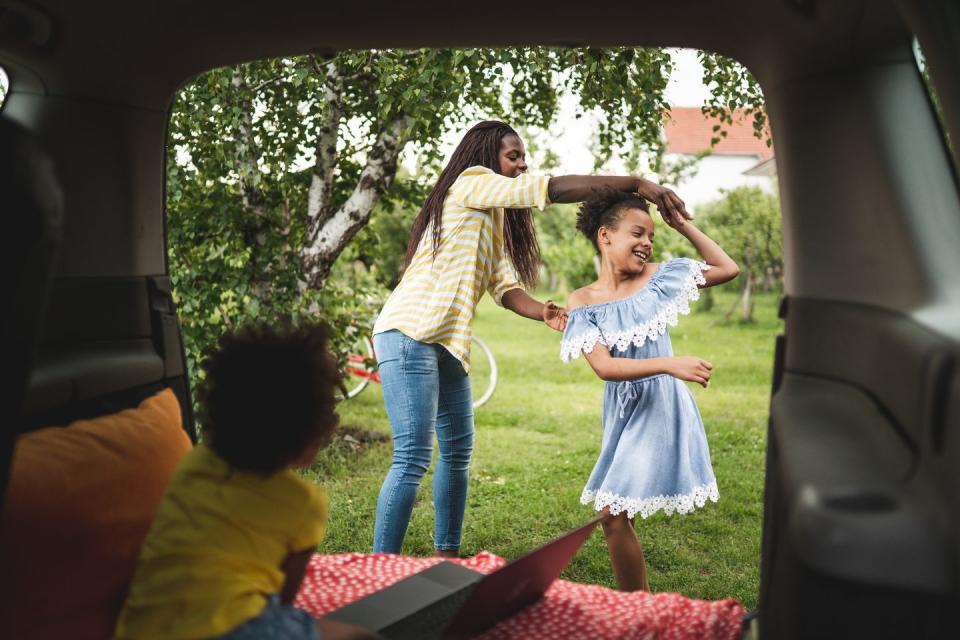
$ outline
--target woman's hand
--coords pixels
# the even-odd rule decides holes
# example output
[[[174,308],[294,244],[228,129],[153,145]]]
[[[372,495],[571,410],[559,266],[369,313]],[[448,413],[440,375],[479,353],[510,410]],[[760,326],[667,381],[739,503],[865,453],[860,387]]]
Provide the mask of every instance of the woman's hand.
[[[667,373],[682,380],[699,383],[705,388],[707,387],[709,382],[713,365],[707,361],[697,357],[683,356],[685,357],[670,357],[666,367]]]
[[[665,222],[671,227],[678,228],[682,226],[686,220],[692,219],[692,215],[685,209],[685,204],[674,191],[645,179],[640,179],[637,191],[641,196],[655,204]]]
[[[567,310],[558,306],[548,299],[543,306],[543,321],[548,326],[562,333],[567,325]]]

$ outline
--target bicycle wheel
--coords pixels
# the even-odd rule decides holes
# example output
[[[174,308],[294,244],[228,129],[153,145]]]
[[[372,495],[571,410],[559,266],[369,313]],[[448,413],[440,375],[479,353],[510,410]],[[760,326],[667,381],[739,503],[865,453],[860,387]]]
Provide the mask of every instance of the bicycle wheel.
[[[473,336],[473,347],[471,351],[471,371],[470,375],[473,381],[477,382],[474,391],[483,390],[480,396],[475,398],[473,402],[473,408],[478,408],[484,405],[493,394],[498,382],[498,373],[497,364],[492,351],[483,340]]]
[[[358,334],[353,343],[342,371],[345,395],[341,394],[337,396],[338,400],[354,398],[362,392],[369,384],[371,380],[379,380],[372,341],[366,334]]]

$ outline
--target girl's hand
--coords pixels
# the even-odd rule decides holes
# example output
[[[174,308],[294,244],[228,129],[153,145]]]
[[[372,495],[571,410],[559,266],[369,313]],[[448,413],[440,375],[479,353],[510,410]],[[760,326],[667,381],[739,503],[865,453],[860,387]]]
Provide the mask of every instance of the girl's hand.
[[[692,215],[685,209],[685,204],[675,192],[668,188],[664,187],[645,179],[639,179],[638,193],[646,199],[654,203],[666,223],[673,228],[680,228],[686,220],[692,219]]]
[[[697,357],[671,357],[666,367],[668,373],[673,376],[682,380],[699,383],[705,388],[707,387],[709,382],[713,365],[707,361]]]
[[[567,311],[562,307],[555,305],[552,301],[548,300],[543,304],[543,320],[546,325],[562,333],[567,325]]]

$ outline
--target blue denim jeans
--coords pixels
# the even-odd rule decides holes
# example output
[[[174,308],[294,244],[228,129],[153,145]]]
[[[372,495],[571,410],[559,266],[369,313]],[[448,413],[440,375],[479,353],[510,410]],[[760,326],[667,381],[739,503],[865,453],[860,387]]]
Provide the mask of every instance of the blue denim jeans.
[[[228,632],[215,640],[321,640],[315,619],[307,612],[289,605],[285,605],[281,603],[278,595],[274,594],[270,596],[266,605],[261,613]]]
[[[474,427],[470,381],[460,362],[441,345],[419,342],[396,330],[376,334],[373,340],[379,368],[387,414],[393,434],[393,460],[378,497],[374,538],[374,552],[400,553],[419,485],[431,462],[434,431],[437,435],[439,456],[433,482],[433,497],[435,512],[435,548],[443,550],[459,550],[467,490],[469,464],[472,452]]]

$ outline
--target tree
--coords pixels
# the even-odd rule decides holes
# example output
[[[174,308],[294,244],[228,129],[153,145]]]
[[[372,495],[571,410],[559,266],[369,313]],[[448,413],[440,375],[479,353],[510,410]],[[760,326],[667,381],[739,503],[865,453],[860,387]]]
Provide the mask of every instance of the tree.
[[[552,289],[562,283],[568,292],[586,285],[597,278],[596,252],[591,242],[576,228],[577,206],[566,204],[552,206],[550,212],[536,218],[537,230],[544,264],[553,281],[547,284]]]
[[[738,187],[724,193],[723,198],[701,208],[704,228],[711,236],[741,266],[739,295],[724,318],[729,319],[738,305],[741,309],[741,321],[753,321],[753,309],[752,292],[759,287],[769,290],[781,283],[783,270],[783,254],[780,207],[778,198],[757,187]]]
[[[661,146],[660,128],[672,58],[664,49],[535,48],[347,51],[330,58],[314,56],[259,61],[205,73],[184,88],[176,98],[170,122],[171,155],[168,164],[168,213],[171,267],[191,362],[225,327],[247,319],[322,312],[336,326],[370,322],[384,293],[381,281],[367,272],[339,278],[333,269],[339,256],[368,224],[374,211],[417,211],[431,183],[428,177],[397,181],[398,160],[405,149],[413,149],[423,167],[437,168],[443,134],[485,117],[504,119],[517,126],[550,126],[563,93],[576,94],[583,112],[599,109],[598,142],[604,154],[629,140],[655,153]],[[726,99],[749,100],[753,96],[743,87],[725,80]],[[728,78],[732,63],[705,54]]]

